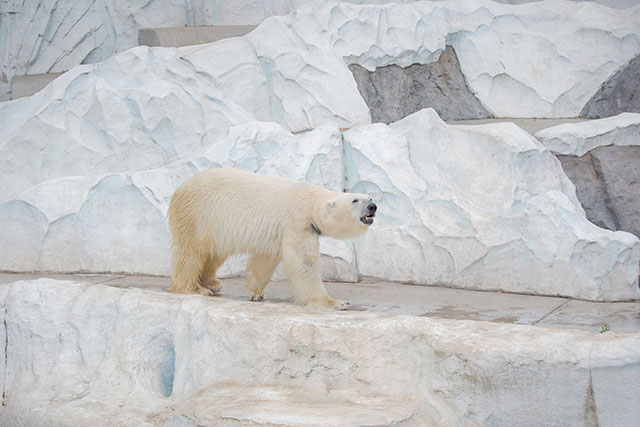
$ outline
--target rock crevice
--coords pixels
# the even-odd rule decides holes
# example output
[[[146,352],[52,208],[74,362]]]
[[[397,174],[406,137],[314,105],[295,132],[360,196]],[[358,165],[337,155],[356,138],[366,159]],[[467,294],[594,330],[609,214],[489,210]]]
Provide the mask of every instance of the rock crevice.
[[[368,105],[373,123],[381,122],[388,124],[399,120],[424,108],[433,108],[443,120],[479,119],[492,117],[492,113],[486,109],[469,88],[462,73],[455,50],[451,46],[447,46],[440,56],[437,62],[426,64],[415,64],[404,67],[392,65],[377,68],[372,72],[356,64],[349,65],[358,86],[358,90]]]

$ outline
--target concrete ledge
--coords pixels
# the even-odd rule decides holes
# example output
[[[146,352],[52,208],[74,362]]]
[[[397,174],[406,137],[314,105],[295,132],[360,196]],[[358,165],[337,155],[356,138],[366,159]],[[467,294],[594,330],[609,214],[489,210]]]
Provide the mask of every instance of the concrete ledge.
[[[446,123],[452,125],[481,125],[493,123],[506,123],[510,122],[514,123],[532,135],[544,129],[569,123],[572,124],[587,121],[587,119],[579,118],[495,118],[491,119],[480,119],[458,120],[447,120]]]
[[[640,416],[640,406],[635,405],[640,388],[640,335],[557,330],[525,326],[334,311],[281,304],[240,302],[221,299],[44,279],[0,286],[5,328],[0,328],[0,342],[6,342],[5,358],[0,358],[4,394],[0,425],[134,425],[138,426],[259,425],[583,425],[635,426]]]
[[[188,27],[152,28],[141,29],[139,32],[139,44],[152,47],[158,46],[169,47],[177,47],[202,44],[216,41],[227,38],[242,36],[253,30],[256,27],[252,25],[228,25],[224,26],[210,26]]]
[[[38,74],[19,76],[14,76],[12,79],[12,88],[11,95],[12,99],[16,99],[33,95],[34,94],[42,89],[56,78],[63,73],[51,73],[49,74]]]

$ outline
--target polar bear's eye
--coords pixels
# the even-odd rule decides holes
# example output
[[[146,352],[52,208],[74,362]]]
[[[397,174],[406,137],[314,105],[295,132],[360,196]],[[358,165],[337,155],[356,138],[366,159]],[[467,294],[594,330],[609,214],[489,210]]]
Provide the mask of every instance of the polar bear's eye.
[[[355,199],[351,202],[353,203],[357,203],[358,201],[358,199]]]

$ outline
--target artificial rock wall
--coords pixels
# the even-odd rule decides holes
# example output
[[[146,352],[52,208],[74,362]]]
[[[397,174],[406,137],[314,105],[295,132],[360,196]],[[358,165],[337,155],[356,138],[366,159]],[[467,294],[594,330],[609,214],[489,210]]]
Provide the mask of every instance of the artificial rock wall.
[[[640,244],[633,234],[603,230],[590,223],[557,159],[543,144],[513,124],[500,124],[472,127],[446,125],[432,108],[421,110],[388,125],[371,123],[371,113],[348,66],[356,64],[370,71],[384,67],[435,63],[449,45],[454,48],[468,88],[493,115],[575,114],[612,70],[640,52],[640,7],[619,11],[591,3],[543,2],[517,6],[498,4],[487,0],[474,5],[452,1],[379,6],[329,2],[308,4],[289,16],[270,18],[248,35],[205,45],[181,48],[133,48],[99,64],[74,67],[33,97],[0,104],[0,162],[3,185],[0,189],[0,269],[15,271],[97,271],[168,274],[169,243],[165,225],[166,206],[175,187],[203,168],[227,166],[309,181],[332,189],[369,192],[381,205],[377,222],[365,238],[353,243],[322,240],[326,280],[356,280],[363,276],[397,281],[577,297],[595,300],[637,299]],[[240,262],[225,265],[224,274],[238,274]],[[549,64],[542,73],[528,73],[538,63]],[[587,59],[580,52],[603,49]],[[549,28],[563,28],[560,35]]]
[[[605,425],[633,427],[640,416],[638,404],[640,338],[639,334],[597,334],[572,330],[551,330],[527,326],[350,312],[337,312],[283,304],[239,302],[222,299],[43,279],[0,286],[1,319],[0,338],[4,351],[0,361],[0,385],[3,391],[0,424],[11,426],[51,425],[56,426],[194,426],[379,425],[528,425],[533,422],[546,425]]]
[[[640,114],[624,113],[616,116],[579,124],[566,124],[546,129],[536,133],[536,137],[558,157],[569,178],[575,183],[577,196],[585,210],[588,219],[596,225],[611,230],[623,230],[640,237],[640,186],[637,166],[640,159]]]

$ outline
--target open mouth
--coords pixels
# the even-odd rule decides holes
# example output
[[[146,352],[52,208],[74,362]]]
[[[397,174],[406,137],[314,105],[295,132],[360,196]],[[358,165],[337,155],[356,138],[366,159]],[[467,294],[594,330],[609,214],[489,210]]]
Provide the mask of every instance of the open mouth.
[[[367,216],[364,216],[360,218],[360,221],[365,224],[367,225],[371,225],[373,223],[375,216],[376,215],[371,215]]]

